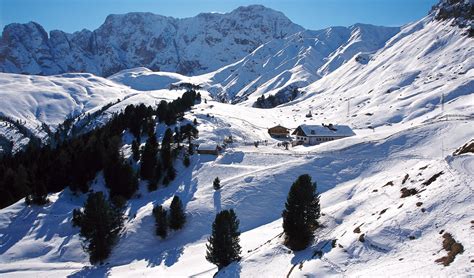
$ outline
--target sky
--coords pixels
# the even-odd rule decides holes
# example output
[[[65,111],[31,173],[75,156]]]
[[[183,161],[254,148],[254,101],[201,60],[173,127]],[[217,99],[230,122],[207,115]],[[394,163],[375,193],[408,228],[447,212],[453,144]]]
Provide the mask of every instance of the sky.
[[[437,0],[0,0],[0,29],[10,23],[26,23],[30,21],[34,21],[40,24],[48,31],[57,29],[69,32],[79,31],[85,28],[91,30],[98,28],[109,14],[120,14],[130,12],[149,12],[179,18],[191,17],[203,12],[228,12],[240,6],[255,4],[260,4],[282,12],[294,22],[308,29],[317,30],[332,26],[347,26],[357,23],[366,23],[387,26],[399,26],[419,19],[426,15]]]

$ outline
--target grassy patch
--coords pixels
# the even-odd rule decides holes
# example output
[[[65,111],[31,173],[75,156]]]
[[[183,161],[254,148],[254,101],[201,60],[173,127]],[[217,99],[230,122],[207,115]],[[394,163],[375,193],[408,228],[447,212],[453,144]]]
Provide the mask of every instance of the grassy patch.
[[[443,264],[445,266],[449,266],[454,260],[457,255],[463,253],[464,249],[463,245],[455,240],[450,233],[444,233],[443,236],[443,240],[442,245],[444,250],[448,252],[447,256],[442,257],[435,260],[435,262]]]
[[[434,180],[435,182],[437,178],[443,174],[445,173],[442,171],[438,173],[437,173],[421,184],[427,186],[434,182]]]
[[[406,174],[403,180],[402,179],[402,184],[406,184],[405,183],[408,179],[409,178],[409,174]]]
[[[409,189],[404,187],[404,188],[401,189],[401,198],[403,198],[415,195],[419,192],[418,191],[416,188],[411,188]]]

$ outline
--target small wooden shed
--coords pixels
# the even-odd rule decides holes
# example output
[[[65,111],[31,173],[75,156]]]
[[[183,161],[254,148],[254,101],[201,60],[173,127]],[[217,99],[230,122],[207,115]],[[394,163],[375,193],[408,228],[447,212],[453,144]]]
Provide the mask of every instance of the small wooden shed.
[[[201,143],[198,147],[197,151],[199,155],[200,154],[205,154],[218,155],[219,153],[219,148],[218,144],[214,143]]]
[[[278,125],[268,129],[268,134],[269,132],[270,136],[278,138],[285,138],[289,136],[290,132],[291,131],[287,128],[280,125]]]

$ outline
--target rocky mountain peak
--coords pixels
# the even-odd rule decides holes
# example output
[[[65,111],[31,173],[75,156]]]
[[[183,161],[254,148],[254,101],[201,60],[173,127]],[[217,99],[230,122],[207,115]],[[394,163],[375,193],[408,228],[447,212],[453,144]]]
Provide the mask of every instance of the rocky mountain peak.
[[[299,25],[293,23],[281,13],[260,5],[254,5],[240,8],[225,14],[213,13],[202,14],[190,18],[178,19],[145,12],[137,12],[118,15],[109,15],[101,26],[93,31],[85,30],[71,34],[56,30],[51,32],[49,37],[45,30],[37,23],[20,24],[12,24],[5,27],[4,34],[0,40],[0,71],[5,72],[47,75],[68,72],[89,72],[103,76],[108,76],[124,69],[142,66],[155,70],[162,70],[187,74],[199,74],[215,70],[225,65],[238,61],[264,43],[276,38],[282,38],[303,30]]]

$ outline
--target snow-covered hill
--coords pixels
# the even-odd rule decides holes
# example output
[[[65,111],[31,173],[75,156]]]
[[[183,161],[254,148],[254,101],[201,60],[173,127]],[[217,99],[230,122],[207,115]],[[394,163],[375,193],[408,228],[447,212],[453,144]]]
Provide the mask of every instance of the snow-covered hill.
[[[140,67],[142,68],[134,68],[121,71],[107,78],[108,79],[120,84],[126,85],[133,89],[144,91],[158,90],[163,89],[180,88],[181,84],[184,88],[187,85],[197,85],[197,86],[210,82],[201,76],[193,77],[188,77],[177,73],[158,71],[159,72],[154,72],[146,68]]]
[[[28,142],[31,136],[46,140],[49,134],[67,119],[73,119],[78,120],[88,114],[92,114],[107,105],[115,103],[99,115],[107,120],[107,116],[131,103],[144,103],[148,105],[153,105],[163,99],[168,100],[178,98],[184,90],[163,90],[155,84],[154,88],[148,87],[146,91],[133,90],[133,83],[128,84],[126,79],[128,75],[124,72],[120,80],[131,86],[126,86],[107,79],[90,74],[82,73],[71,73],[54,76],[40,76],[0,73],[0,116],[5,116],[14,122],[19,122],[20,127],[24,127],[28,133],[23,132],[17,127],[13,125],[6,119],[0,118],[0,145],[4,151],[17,151]],[[168,74],[168,78],[174,82],[173,76],[179,76],[179,74]],[[147,82],[141,82],[142,89],[147,86]],[[13,146],[7,146],[11,140]],[[119,75],[114,78],[120,79]]]
[[[303,30],[303,28],[293,23],[280,12],[258,5],[239,8],[227,14],[211,13],[203,13],[191,18],[178,19],[149,13],[132,13],[121,15],[110,15],[98,29],[93,31],[84,30],[70,34],[57,30],[51,31],[49,35],[38,23],[12,24],[5,26],[0,40],[0,71],[4,72],[48,75],[69,72],[87,72],[103,76],[108,76],[124,69],[144,66],[151,69],[191,74],[209,72],[239,60],[262,44],[272,39],[281,38]]]
[[[461,28],[451,26],[446,22],[433,20],[430,16],[405,27],[400,32],[387,42],[386,46],[367,59],[367,63],[361,63],[354,59],[346,63],[330,74],[302,89],[306,94],[281,109],[307,111],[312,110],[314,116],[322,121],[338,119],[360,127],[365,126],[375,127],[388,124],[405,123],[415,119],[419,122],[440,116],[442,113],[456,115],[473,116],[474,112],[474,44]]]
[[[357,136],[312,147],[299,146],[288,151],[277,147],[277,142],[269,137],[265,128],[284,116],[278,109],[264,110],[208,101],[196,107],[187,117],[199,119],[200,142],[217,141],[230,134],[235,136],[236,142],[220,156],[198,155],[192,156],[190,169],[178,164],[179,177],[170,186],[151,193],[147,192],[146,183],[142,183],[140,197],[134,198],[127,204],[127,221],[119,242],[105,266],[88,267],[88,258],[81,248],[76,228],[72,227],[70,221],[72,209],[81,206],[85,199],[85,195],[75,196],[68,190],[50,196],[52,203],[45,207],[25,207],[23,201],[2,210],[0,221],[1,246],[0,271],[6,277],[44,275],[52,277],[62,277],[70,274],[74,277],[110,275],[120,277],[141,275],[194,276],[211,277],[217,269],[205,260],[205,246],[215,212],[227,208],[234,208],[241,222],[243,254],[242,261],[227,268],[221,273],[222,277],[246,276],[251,277],[265,273],[274,277],[291,276],[340,274],[355,275],[390,273],[398,277],[414,271],[428,275],[466,275],[473,246],[470,237],[470,222],[473,216],[473,156],[468,154],[457,157],[448,156],[452,151],[474,136],[473,122],[456,120],[435,122],[408,128],[403,125],[381,128],[374,132],[367,130],[356,130]],[[293,254],[282,245],[280,216],[289,187],[296,177],[308,172],[318,184],[323,211],[322,222],[324,227],[316,232],[316,241],[308,249]],[[184,229],[171,235],[164,241],[155,236],[152,208],[158,203],[168,207],[174,193],[179,195],[185,204],[188,220]],[[433,261],[443,255],[441,230],[449,232],[465,247],[465,253],[458,256],[452,266],[444,267]],[[415,188],[419,191],[418,195],[402,198],[400,190],[404,187]],[[221,178],[223,189],[217,193],[212,187],[212,181],[217,175]],[[244,142],[269,139],[269,144],[257,148]],[[422,183],[441,170],[444,174],[429,186]],[[103,190],[103,179],[100,173],[94,186],[95,190]],[[319,250],[324,254],[321,259],[312,255]],[[128,156],[130,146],[125,144],[124,153]],[[330,248],[333,239],[337,239],[336,247]],[[365,242],[358,241],[361,234],[365,235]],[[352,232],[359,225],[361,233]],[[406,174],[410,177],[401,184]]]

